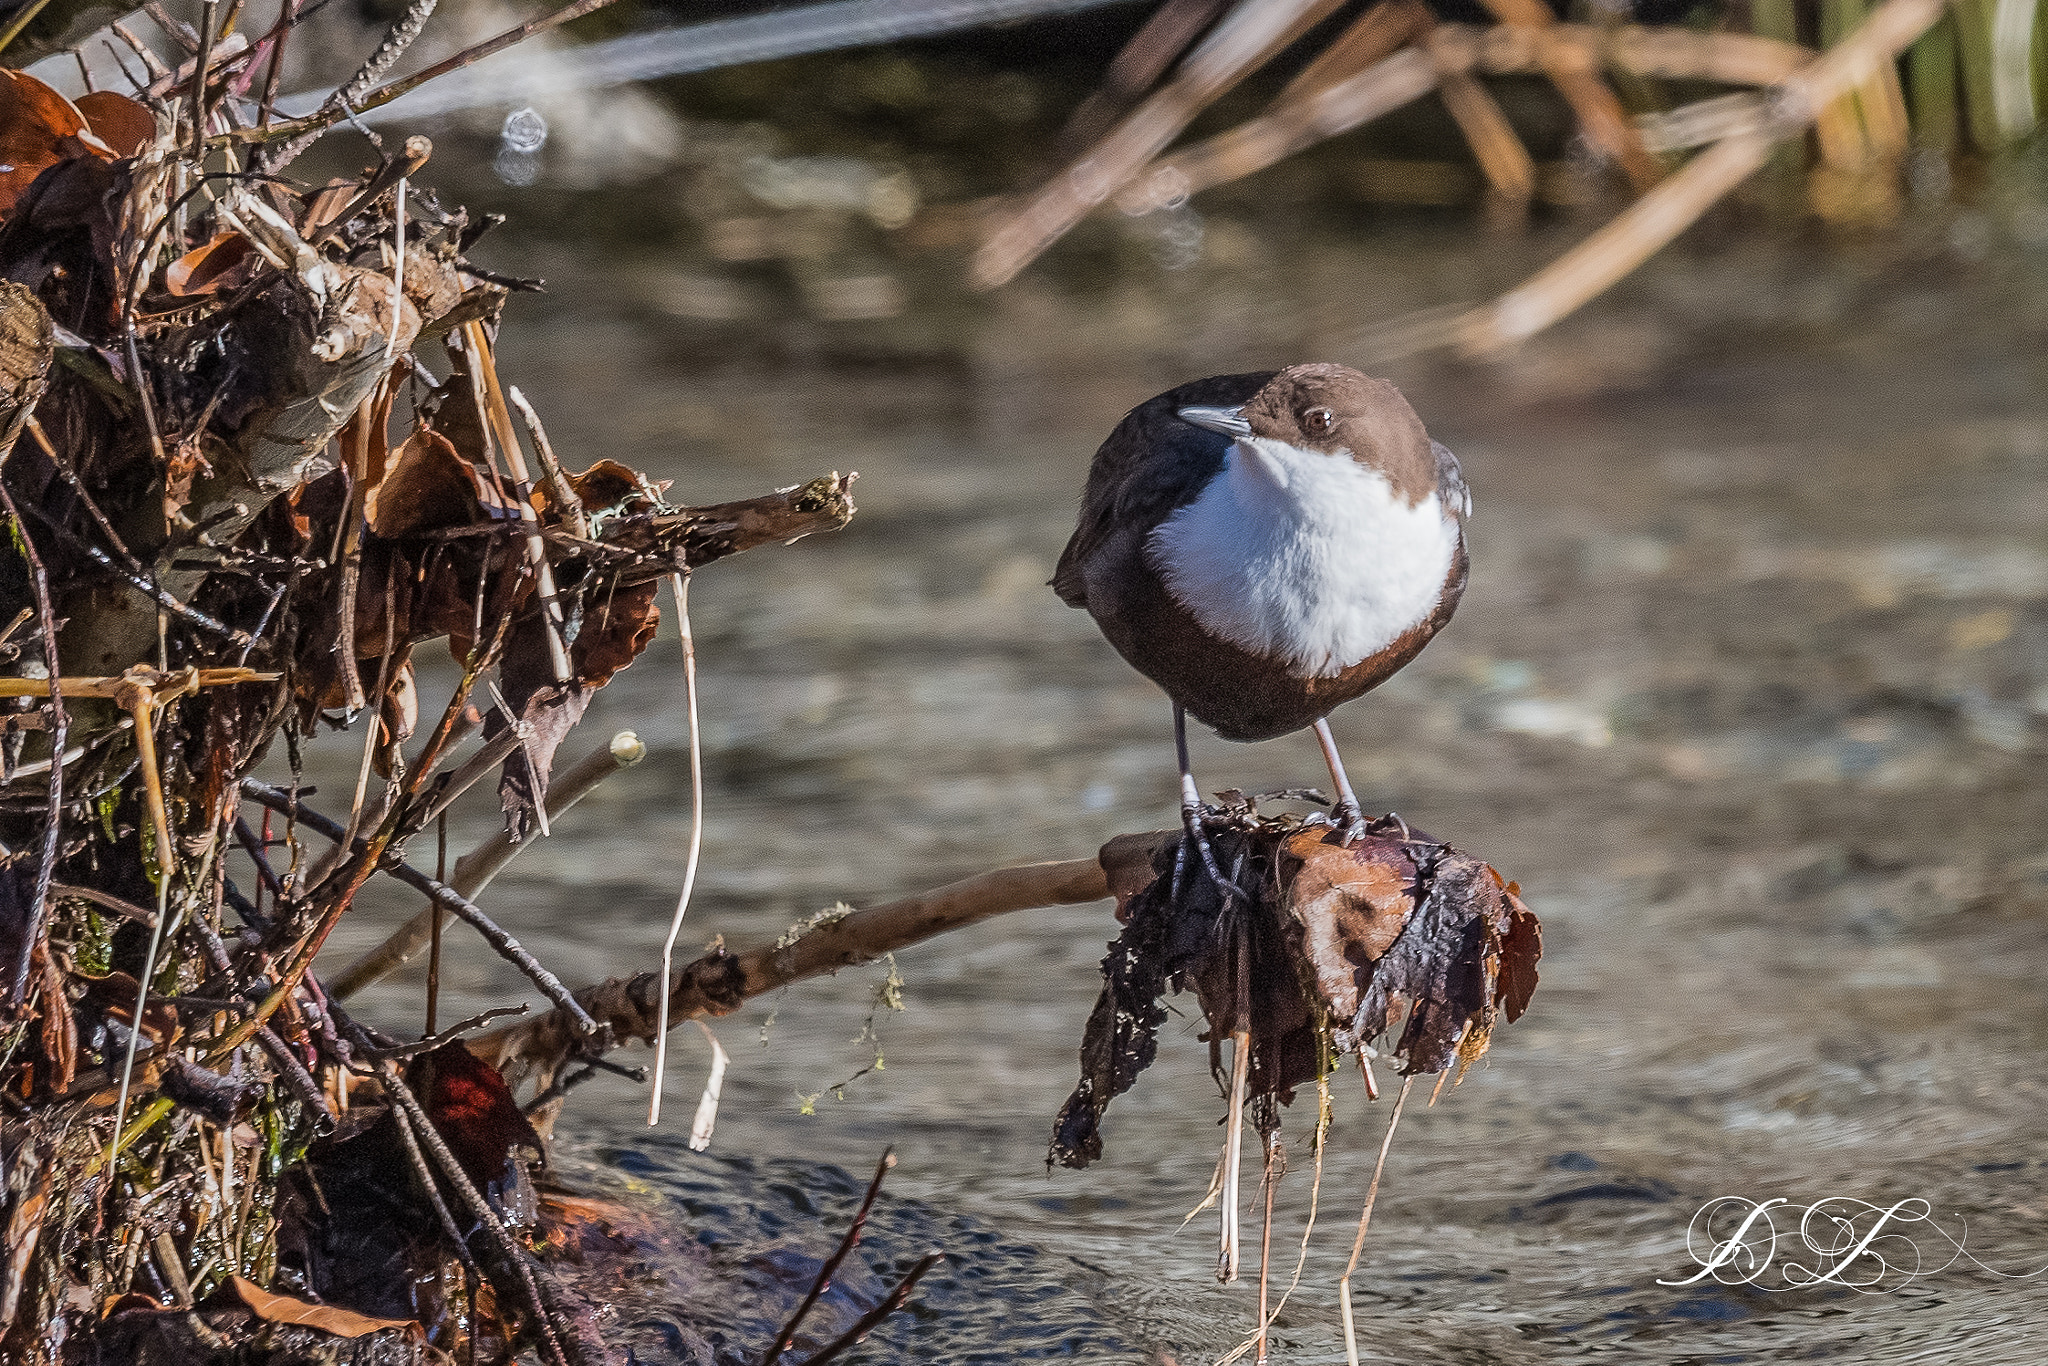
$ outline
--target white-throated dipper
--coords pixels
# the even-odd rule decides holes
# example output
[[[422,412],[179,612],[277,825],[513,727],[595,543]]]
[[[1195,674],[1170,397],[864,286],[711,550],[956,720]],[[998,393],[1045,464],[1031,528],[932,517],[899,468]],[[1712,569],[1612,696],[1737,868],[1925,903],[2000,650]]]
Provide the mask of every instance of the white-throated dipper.
[[[1121,656],[1164,689],[1174,704],[1184,822],[1212,875],[1217,871],[1200,827],[1200,801],[1187,758],[1185,717],[1189,712],[1231,741],[1259,741],[1313,726],[1337,790],[1332,819],[1349,836],[1363,819],[1325,719],[1334,708],[1372,689],[1411,660],[1451,617],[1467,580],[1463,526],[1471,500],[1455,456],[1433,440],[1396,386],[1341,365],[1325,363],[1193,381],[1151,399],[1129,412],[1096,452],[1077,525],[1051,583],[1066,604],[1088,610]]]

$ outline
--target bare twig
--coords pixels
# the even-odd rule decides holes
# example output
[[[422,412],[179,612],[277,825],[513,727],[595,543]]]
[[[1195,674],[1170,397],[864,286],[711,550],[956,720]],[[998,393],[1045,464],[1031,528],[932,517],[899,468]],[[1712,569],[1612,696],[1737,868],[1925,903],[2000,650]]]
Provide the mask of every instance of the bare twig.
[[[811,1356],[803,1359],[797,1366],[821,1366],[848,1351],[885,1319],[902,1308],[917,1284],[930,1269],[943,1259],[943,1254],[935,1252],[923,1255],[883,1301],[865,1314],[847,1331]]]
[[[1055,177],[987,235],[973,259],[969,280],[976,288],[991,289],[1007,282],[1096,206],[1106,201],[1207,107],[1294,38],[1303,19],[1329,10],[1320,0],[1242,0],[1182,62],[1173,80],[1145,102],[1083,156]]]
[[[869,1215],[888,1172],[896,1163],[892,1148],[882,1155],[861,1203],[835,1250],[821,1266],[803,1299],[776,1335],[763,1357],[761,1366],[773,1366],[793,1346],[795,1333],[823,1293],[830,1288],[833,1277],[846,1257],[858,1244]]]
[[[100,906],[137,923],[154,926],[157,918],[154,912],[106,892],[93,888],[52,881],[49,890],[53,896],[85,900]]]
[[[324,124],[311,128],[274,149],[264,160],[265,169],[274,174],[283,171],[337,119],[360,112],[362,97],[413,43],[437,7],[438,0],[412,0],[388,30],[379,45],[350,78],[332,91],[322,105],[319,113],[334,115]]]
[[[1110,121],[1126,112],[1130,105],[1150,91],[1165,72],[1227,7],[1228,0],[1166,0],[1131,38],[1108,67],[1100,85],[1073,113],[1059,136],[1058,147],[1070,153],[1096,140]]]
[[[430,1036],[436,1032],[445,925],[445,914],[438,905],[430,903],[423,913],[430,919],[430,949],[427,969],[424,1032]],[[436,832],[436,881],[448,882],[447,854],[448,850],[447,816],[445,812],[434,821]]]
[[[498,1007],[485,1010],[431,1036],[412,1043],[383,1048],[374,1048],[362,1056],[371,1061],[407,1059],[436,1049],[493,1020],[510,1016],[525,1016],[530,1009],[526,1004],[511,1007]]]
[[[562,1012],[566,1012],[582,1034],[596,1034],[598,1025],[553,974],[543,967],[510,935],[464,897],[398,859],[373,848],[371,843],[358,839],[354,846],[357,857],[376,853],[371,865],[431,897],[436,903],[472,925],[497,952],[516,967]],[[243,780],[242,791],[259,803],[286,814],[330,840],[339,840],[344,832],[339,824],[302,805],[293,796],[251,778]]]
[[[540,19],[527,22],[406,77],[395,80],[368,93],[348,107],[324,107],[313,115],[225,135],[231,140],[261,142],[320,131],[345,118],[351,112],[358,114],[382,106],[444,74],[470,65],[538,34],[570,23],[608,5],[613,0],[578,0],[573,4]]]
[[[1742,128],[1703,152],[1588,239],[1496,302],[1468,312],[1433,344],[1454,341],[1466,353],[1483,354],[1499,350],[1537,333],[1618,281],[1698,219],[1712,205],[1763,165],[1776,141],[1802,131],[1819,110],[1863,82],[1874,64],[1890,61],[1920,37],[1946,10],[1945,0],[1887,0],[1852,33],[1785,81],[1772,96],[1770,117],[1759,125]]]
[[[1232,1030],[1233,1064],[1227,1110],[1225,1144],[1222,1159],[1222,1186],[1219,1194],[1220,1230],[1217,1280],[1230,1284],[1238,1279],[1240,1263],[1239,1210],[1239,1177],[1241,1164],[1244,1108],[1249,1076],[1251,1041],[1250,1030],[1240,1027]]]
[[[140,58],[152,82],[172,76],[172,70],[123,23],[116,21],[107,26]]]
[[[279,17],[270,41],[272,45],[260,100],[258,128],[268,128],[274,116],[276,99],[286,42],[296,25],[300,0],[280,0]]]
[[[402,1106],[394,1106],[392,1112],[411,1163],[429,1197],[444,1236],[467,1271],[478,1275],[480,1271],[462,1233],[446,1203],[437,1180],[422,1151],[411,1114]]]
[[[344,1001],[403,965],[428,944],[433,932],[435,908],[429,906],[326,983],[330,994]],[[644,759],[646,748],[631,731],[618,732],[608,744],[550,783],[546,805],[549,820],[557,820],[607,777]],[[443,880],[462,896],[475,899],[504,867],[539,838],[537,832],[521,840],[502,830],[456,862],[453,877]]]
[[[418,173],[431,158],[433,147],[430,138],[416,134],[407,138],[399,155],[382,164],[348,203],[307,238],[307,246],[316,248],[342,230],[344,226],[389,191],[400,190],[399,201],[403,200],[402,186],[408,178]],[[387,345],[387,361],[395,339],[395,332]],[[402,279],[394,275],[394,283],[400,286],[398,292],[402,294]]]
[[[135,568],[125,567],[92,543],[68,531],[39,507],[31,505],[29,510],[33,516],[62,540],[83,552],[97,564],[177,618],[244,646],[253,645],[253,639],[249,634],[185,603]]]
[[[1508,26],[1430,25],[1426,41],[1415,37],[1413,9],[1391,4],[1376,7],[1298,76],[1263,113],[1193,146],[1166,155],[1135,176],[1114,201],[1126,213],[1138,213],[1261,170],[1320,141],[1358,127],[1426,95],[1450,76],[1472,73],[1500,76],[1541,73],[1536,44],[1501,41]],[[1788,78],[1813,55],[1797,45],[1743,34],[1699,34],[1625,28],[1612,35],[1581,25],[1556,25],[1545,40],[1590,53],[1601,52],[1619,68],[1641,76],[1744,85],[1772,85]]]
[[[486,331],[482,322],[469,322],[462,327],[471,366],[482,381],[487,421],[515,481],[514,496],[520,520],[528,529],[527,546],[541,602],[542,616],[555,682],[566,687],[574,679],[565,642],[565,622],[538,519],[524,491],[531,483],[518,439],[511,422]]]
[[[1481,0],[1503,23],[1526,28],[1535,36],[1539,61],[1547,77],[1571,106],[1588,142],[1621,167],[1639,194],[1661,180],[1664,169],[1644,150],[1639,136],[1623,112],[1620,102],[1579,48],[1571,44],[1552,41],[1558,24],[1556,15],[1543,0]]]
[[[125,1116],[135,1060],[158,954],[168,929],[170,894],[176,871],[173,834],[165,806],[162,777],[154,740],[154,723],[161,698],[154,686],[135,679],[116,698],[134,717],[136,746],[145,781],[146,808],[154,844],[158,901],[156,914],[138,978],[137,997],[122,1062],[113,1114],[116,1120],[109,1144],[119,1142],[121,1121]],[[107,1157],[110,1165],[117,1151],[110,1147]]]
[[[518,410],[526,427],[547,482],[551,497],[559,509],[564,523],[578,539],[587,540],[590,534],[588,518],[580,500],[552,448],[538,414],[516,386],[508,386],[507,396],[512,406]]]
[[[1268,1358],[1268,1338],[1271,1319],[1268,1310],[1268,1296],[1273,1210],[1278,1183],[1285,1171],[1285,1156],[1277,1127],[1266,1138],[1263,1148],[1263,1210],[1255,1360],[1258,1366],[1266,1366]]]
[[[670,1027],[686,1020],[729,1013],[746,1000],[794,982],[879,958],[885,953],[992,916],[1020,910],[1093,901],[1108,896],[1114,880],[1106,868],[1121,869],[1149,859],[1155,846],[1178,839],[1178,832],[1157,832],[1114,839],[1095,857],[993,870],[918,895],[853,913],[807,930],[793,941],[759,946],[736,955],[720,950],[679,968],[670,994]],[[582,1046],[569,1017],[555,1012],[472,1039],[470,1048],[499,1068],[513,1084],[533,1071],[548,1071]],[[579,1003],[611,1029],[614,1038],[653,1039],[663,974],[648,971],[628,979],[613,979],[578,992]]]
[[[17,1008],[25,1000],[33,955],[47,928],[50,889],[61,843],[64,763],[69,720],[63,697],[58,650],[58,635],[46,568],[4,479],[0,479],[0,505],[12,520],[29,570],[48,680],[46,688],[50,705],[50,743],[53,760],[49,766],[46,818],[20,951],[10,979],[8,1001]]]
[[[191,103],[192,137],[190,156],[194,165],[202,170],[205,162],[207,113],[206,84],[217,33],[219,0],[204,0],[198,47],[194,63]],[[184,250],[182,241],[178,250]]]
[[[420,827],[437,819],[469,788],[493,771],[524,744],[530,729],[527,723],[509,718],[504,729],[484,740],[476,751],[455,768],[437,781],[425,806],[416,819]],[[501,709],[497,715],[507,716]]]

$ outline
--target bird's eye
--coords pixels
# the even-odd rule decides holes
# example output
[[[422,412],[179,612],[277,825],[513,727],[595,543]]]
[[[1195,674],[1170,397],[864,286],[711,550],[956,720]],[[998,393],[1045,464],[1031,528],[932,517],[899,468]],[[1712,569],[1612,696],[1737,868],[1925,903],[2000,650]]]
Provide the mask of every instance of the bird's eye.
[[[1316,407],[1308,410],[1303,416],[1302,421],[1307,430],[1313,433],[1322,434],[1329,432],[1335,425],[1335,415],[1328,407]]]

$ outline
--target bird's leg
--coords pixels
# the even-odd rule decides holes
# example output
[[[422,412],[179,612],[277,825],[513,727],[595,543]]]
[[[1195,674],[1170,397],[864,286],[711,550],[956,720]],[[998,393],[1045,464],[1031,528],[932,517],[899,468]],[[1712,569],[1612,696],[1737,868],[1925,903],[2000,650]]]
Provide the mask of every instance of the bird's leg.
[[[1326,718],[1316,720],[1314,730],[1336,790],[1336,803],[1330,813],[1330,820],[1344,836],[1346,842],[1363,835],[1366,823],[1358,800],[1351,786]]]
[[[1185,708],[1178,704],[1174,704],[1175,738],[1181,786],[1181,815],[1187,839],[1195,848],[1206,873],[1219,890],[1226,909],[1237,895],[1237,889],[1222,872],[1202,825],[1203,806],[1192,772],[1187,740]],[[1180,885],[1179,875],[1186,861],[1177,858],[1174,892],[1178,897]]]

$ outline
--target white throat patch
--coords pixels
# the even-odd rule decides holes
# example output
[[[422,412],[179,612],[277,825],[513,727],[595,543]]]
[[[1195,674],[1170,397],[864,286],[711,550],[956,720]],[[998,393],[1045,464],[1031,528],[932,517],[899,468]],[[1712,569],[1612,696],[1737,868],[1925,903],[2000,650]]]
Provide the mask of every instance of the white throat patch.
[[[1460,533],[1433,493],[1411,508],[1383,476],[1348,457],[1303,450],[1270,438],[1250,437],[1232,443],[1224,468],[1195,499],[1157,526],[1148,539],[1148,554],[1173,596],[1212,634],[1254,654],[1276,659],[1297,677],[1333,677],[1376,653],[1433,612],[1450,569]]]

